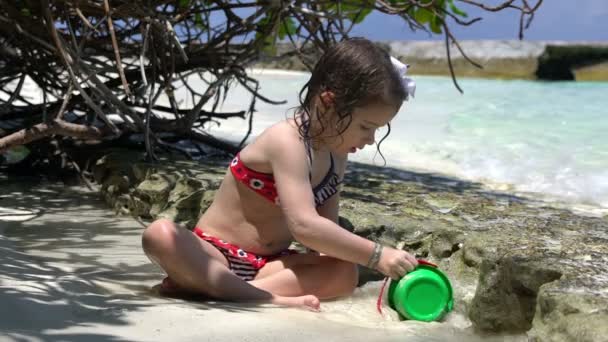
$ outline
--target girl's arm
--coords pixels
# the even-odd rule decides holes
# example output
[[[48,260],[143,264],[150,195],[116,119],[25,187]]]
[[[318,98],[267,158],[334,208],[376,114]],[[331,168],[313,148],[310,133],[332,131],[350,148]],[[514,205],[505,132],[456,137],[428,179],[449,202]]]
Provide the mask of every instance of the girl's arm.
[[[281,207],[286,218],[289,229],[296,240],[308,247],[319,252],[344,260],[363,265],[367,265],[374,250],[375,243],[339,227],[335,222],[320,215],[316,211],[309,178],[306,151],[298,136],[288,127],[276,126],[270,129],[282,129],[284,132],[274,132],[272,142],[264,145],[269,156]],[[383,251],[377,269],[384,274],[397,279],[412,269],[416,263],[415,259],[407,252],[386,247]]]

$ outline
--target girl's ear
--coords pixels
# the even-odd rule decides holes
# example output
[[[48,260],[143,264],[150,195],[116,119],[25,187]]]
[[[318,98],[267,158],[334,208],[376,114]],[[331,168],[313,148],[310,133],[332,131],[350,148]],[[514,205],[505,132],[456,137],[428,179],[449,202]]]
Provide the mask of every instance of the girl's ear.
[[[321,101],[325,108],[330,108],[334,107],[335,103],[335,95],[333,92],[329,91],[323,91],[320,95],[320,97]]]

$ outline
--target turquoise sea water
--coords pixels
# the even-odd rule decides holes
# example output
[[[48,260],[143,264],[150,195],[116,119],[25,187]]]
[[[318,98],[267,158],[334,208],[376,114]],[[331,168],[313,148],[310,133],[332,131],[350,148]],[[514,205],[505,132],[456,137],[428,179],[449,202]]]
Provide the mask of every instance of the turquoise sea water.
[[[608,82],[545,82],[509,80],[458,79],[465,93],[461,94],[455,89],[450,78],[418,76],[416,98],[404,104],[392,124],[393,130],[381,148],[389,166],[442,173],[484,183],[491,188],[551,198],[579,206],[589,206],[591,210],[608,211]],[[288,110],[297,104],[297,93],[309,76],[305,73],[262,72],[256,75],[261,83],[262,93],[275,100],[288,100],[286,105],[269,105],[258,101],[258,111],[255,115],[253,134],[257,134],[269,125],[292,113]],[[245,120],[236,119],[222,123],[221,127],[211,127],[210,131],[231,139],[240,140],[248,128]],[[223,110],[244,109],[250,97],[244,90],[236,88],[223,107]],[[355,155],[350,159],[380,165],[384,164],[382,158],[375,154],[375,148],[370,146]],[[380,131],[376,137],[380,137],[385,133]]]

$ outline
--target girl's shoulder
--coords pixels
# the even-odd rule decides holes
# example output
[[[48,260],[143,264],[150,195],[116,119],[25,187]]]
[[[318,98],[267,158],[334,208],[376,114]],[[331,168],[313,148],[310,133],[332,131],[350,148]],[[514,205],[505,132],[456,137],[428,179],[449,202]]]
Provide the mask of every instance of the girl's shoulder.
[[[245,147],[241,152],[241,159],[245,162],[252,164],[264,164],[262,168],[267,169],[271,159],[292,154],[297,154],[300,150],[304,151],[302,140],[299,137],[298,130],[293,119],[287,119],[274,124],[266,129],[250,144]]]
[[[275,147],[276,144],[284,144],[297,146],[302,144],[302,140],[299,135],[297,126],[294,120],[290,118],[279,122],[265,129],[256,140],[265,145],[269,144],[271,147]]]

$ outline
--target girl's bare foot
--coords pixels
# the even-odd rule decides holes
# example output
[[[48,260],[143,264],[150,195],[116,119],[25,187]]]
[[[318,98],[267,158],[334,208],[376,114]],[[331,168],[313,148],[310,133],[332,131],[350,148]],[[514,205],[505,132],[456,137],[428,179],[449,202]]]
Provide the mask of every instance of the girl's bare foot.
[[[320,311],[320,301],[315,295],[304,295],[304,296],[292,297],[274,296],[271,302],[274,304],[292,307],[298,307],[313,311]],[[192,293],[183,289],[169,277],[165,277],[160,284],[160,294],[164,296],[173,297],[178,296],[191,295]]]
[[[293,307],[298,307],[306,309],[312,311],[320,311],[320,301],[316,296],[312,295],[303,295],[305,296],[292,297],[274,296],[273,301],[272,299],[273,304],[282,305]]]
[[[165,277],[162,281],[159,287],[159,293],[164,296],[171,297],[173,297],[187,295],[191,294],[191,293],[183,289],[169,277]]]

